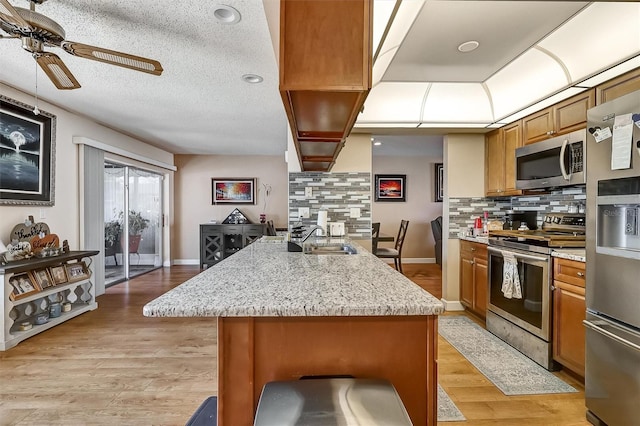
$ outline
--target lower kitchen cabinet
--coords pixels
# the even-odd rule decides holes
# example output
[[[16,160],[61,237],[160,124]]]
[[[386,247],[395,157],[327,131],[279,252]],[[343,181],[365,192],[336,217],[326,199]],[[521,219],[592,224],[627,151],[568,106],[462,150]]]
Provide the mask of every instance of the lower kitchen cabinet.
[[[200,267],[206,267],[211,266],[245,247],[257,239],[266,234],[266,225],[260,224],[200,224]]]
[[[465,240],[460,240],[460,299],[462,304],[470,311],[480,317],[485,318],[487,309],[488,271],[487,247],[485,244],[477,243]]]
[[[585,264],[582,262],[558,258],[554,258],[553,322],[553,359],[583,378],[585,374],[585,330],[583,324],[586,312],[585,293]]]

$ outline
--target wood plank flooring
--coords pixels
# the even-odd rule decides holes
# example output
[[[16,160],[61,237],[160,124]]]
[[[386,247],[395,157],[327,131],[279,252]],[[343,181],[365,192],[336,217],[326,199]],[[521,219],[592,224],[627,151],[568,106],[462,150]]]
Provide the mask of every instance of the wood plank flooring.
[[[217,383],[216,362],[216,327],[213,319],[145,318],[141,312],[144,304],[199,272],[196,266],[176,266],[155,271],[109,288],[105,295],[98,297],[99,308],[33,337],[0,354],[0,425],[183,425],[206,397],[216,394]],[[463,425],[589,425],[584,419],[584,395],[582,385],[562,373],[558,375],[582,391],[576,394],[506,397],[444,340],[439,338],[439,381],[468,419]],[[407,276],[437,297],[441,297],[439,266],[431,264],[404,264],[403,268]]]

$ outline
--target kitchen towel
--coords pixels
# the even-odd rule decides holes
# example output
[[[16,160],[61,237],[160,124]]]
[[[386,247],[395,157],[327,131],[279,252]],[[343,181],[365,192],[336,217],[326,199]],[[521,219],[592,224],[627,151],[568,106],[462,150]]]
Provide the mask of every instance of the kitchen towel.
[[[514,255],[508,252],[502,252],[504,262],[503,269],[503,281],[501,290],[505,298],[509,299],[513,298],[517,299],[521,299],[522,297],[521,287],[519,278],[517,261]]]

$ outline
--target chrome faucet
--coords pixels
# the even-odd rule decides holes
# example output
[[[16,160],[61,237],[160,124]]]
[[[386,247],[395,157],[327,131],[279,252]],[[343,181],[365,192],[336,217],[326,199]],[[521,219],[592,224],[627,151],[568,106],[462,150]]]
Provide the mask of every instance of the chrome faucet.
[[[317,230],[322,230],[322,234],[326,237],[326,233],[323,227],[319,225],[316,225],[302,238],[301,243],[303,243]]]

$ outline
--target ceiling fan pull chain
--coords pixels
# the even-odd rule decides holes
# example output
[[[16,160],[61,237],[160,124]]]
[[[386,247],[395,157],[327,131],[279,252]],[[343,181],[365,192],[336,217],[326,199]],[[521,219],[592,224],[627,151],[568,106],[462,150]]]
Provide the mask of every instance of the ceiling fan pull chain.
[[[39,115],[40,111],[38,107],[38,65],[36,61],[35,64],[35,106],[33,110],[34,115]],[[34,59],[36,59],[36,55],[34,52]]]

